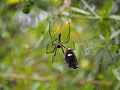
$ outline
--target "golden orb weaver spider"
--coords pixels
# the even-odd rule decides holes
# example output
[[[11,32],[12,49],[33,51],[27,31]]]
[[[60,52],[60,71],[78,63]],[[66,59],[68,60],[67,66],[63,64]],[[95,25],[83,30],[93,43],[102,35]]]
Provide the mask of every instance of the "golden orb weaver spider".
[[[50,53],[54,53],[52,57],[52,62],[54,62],[54,59],[56,55],[57,49],[60,49],[60,47],[62,51],[65,56],[65,60],[67,64],[67,66],[74,69],[78,68],[77,64],[78,66],[78,64],[76,56],[73,51],[75,47],[74,42],[73,43],[73,49],[66,47],[64,44],[68,43],[70,39],[70,23],[68,19],[67,18],[68,26],[69,30],[66,38],[64,42],[62,41],[61,40],[61,35],[63,34],[59,33],[57,39],[53,39],[50,29],[51,27],[50,26],[51,22],[49,22],[49,35],[52,41],[49,43],[48,44],[46,49],[46,53],[49,54]],[[48,49],[51,44],[54,48],[50,51],[48,51]],[[64,48],[66,49],[65,53],[64,51],[63,47]]]

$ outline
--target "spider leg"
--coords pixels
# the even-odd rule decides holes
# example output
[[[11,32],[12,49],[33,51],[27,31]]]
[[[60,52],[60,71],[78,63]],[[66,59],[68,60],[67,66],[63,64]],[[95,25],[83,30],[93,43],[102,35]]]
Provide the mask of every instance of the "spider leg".
[[[54,55],[52,57],[52,63],[53,63],[56,55],[57,49],[58,48],[55,48],[54,53]]]
[[[76,49],[75,48],[75,43],[73,41],[73,46],[72,50]]]
[[[72,50],[76,49],[75,48],[75,44],[76,43],[72,42],[73,46]],[[62,44],[62,47],[61,48],[65,47],[63,48],[67,49],[69,47],[66,47],[66,46]]]
[[[51,26],[51,21],[49,21],[49,35],[51,39],[53,39],[52,35],[50,31],[51,27],[50,24]]]
[[[55,51],[56,47],[53,47],[55,48],[51,51],[48,51],[48,50],[50,43],[49,43],[46,48],[46,52],[47,54],[52,53]],[[52,45],[54,45],[53,42],[52,40]]]
[[[70,39],[70,23],[68,19],[67,19],[69,31],[65,41],[64,43],[68,43],[68,42]]]
[[[62,44],[62,45],[66,50],[67,47]]]
[[[61,49],[64,55],[65,55],[65,53],[63,49],[63,47],[61,47]]]

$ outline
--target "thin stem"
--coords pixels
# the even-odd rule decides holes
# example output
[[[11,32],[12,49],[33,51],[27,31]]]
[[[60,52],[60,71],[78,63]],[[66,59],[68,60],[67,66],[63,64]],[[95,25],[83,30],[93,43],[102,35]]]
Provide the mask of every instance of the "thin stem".
[[[16,79],[29,80],[41,81],[45,82],[51,80],[51,78],[49,77],[42,77],[38,76],[40,77],[35,77],[29,76],[25,74],[21,74],[9,73],[1,73],[0,71],[0,77],[6,78],[9,79]]]
[[[25,74],[21,74],[9,73],[4,73],[0,72],[0,77],[1,77],[5,78],[9,80],[13,79],[17,79],[18,81],[18,79],[23,80],[27,80],[40,81],[44,82],[54,80],[58,80],[58,77],[55,78],[54,76],[54,78],[49,76],[45,77],[39,77],[41,76],[37,77],[29,76]],[[86,85],[84,84],[88,83],[101,85],[111,85],[115,82],[111,80],[81,80],[78,82],[82,85]],[[66,79],[69,81],[71,81],[71,78]],[[62,76],[61,78],[63,78]],[[60,77],[59,76],[59,78],[60,78]]]

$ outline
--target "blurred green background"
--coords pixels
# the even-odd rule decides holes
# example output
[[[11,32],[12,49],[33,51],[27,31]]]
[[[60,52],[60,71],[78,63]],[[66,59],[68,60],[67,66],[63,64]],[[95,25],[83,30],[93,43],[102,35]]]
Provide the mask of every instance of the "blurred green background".
[[[119,68],[120,60],[120,0],[32,0],[34,1],[26,0],[0,0],[0,90],[120,90],[120,66]],[[49,19],[54,22],[50,24],[52,33],[55,39],[59,32],[61,32],[63,37],[62,36],[62,41],[64,41],[67,34],[68,28],[68,24],[65,22],[67,18],[70,22],[70,28],[71,32],[70,36],[71,38],[69,42],[66,46],[73,48],[71,42],[75,42],[75,48],[74,52],[76,55],[78,60],[78,64],[79,68],[76,69],[68,68],[65,63],[64,56],[61,50],[58,49],[57,54],[55,58],[54,63],[52,63],[52,57],[53,53],[49,54],[46,54],[46,47],[51,40],[49,34]],[[49,49],[53,48],[51,46]]]

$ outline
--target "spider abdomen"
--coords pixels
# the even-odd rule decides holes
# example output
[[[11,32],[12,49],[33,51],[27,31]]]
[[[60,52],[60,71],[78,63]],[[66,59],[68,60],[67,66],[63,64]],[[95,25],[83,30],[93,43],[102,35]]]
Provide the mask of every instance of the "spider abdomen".
[[[65,56],[65,60],[68,66],[69,67],[74,69],[78,68],[78,64],[76,56],[73,51],[69,48],[67,48],[66,51]]]

